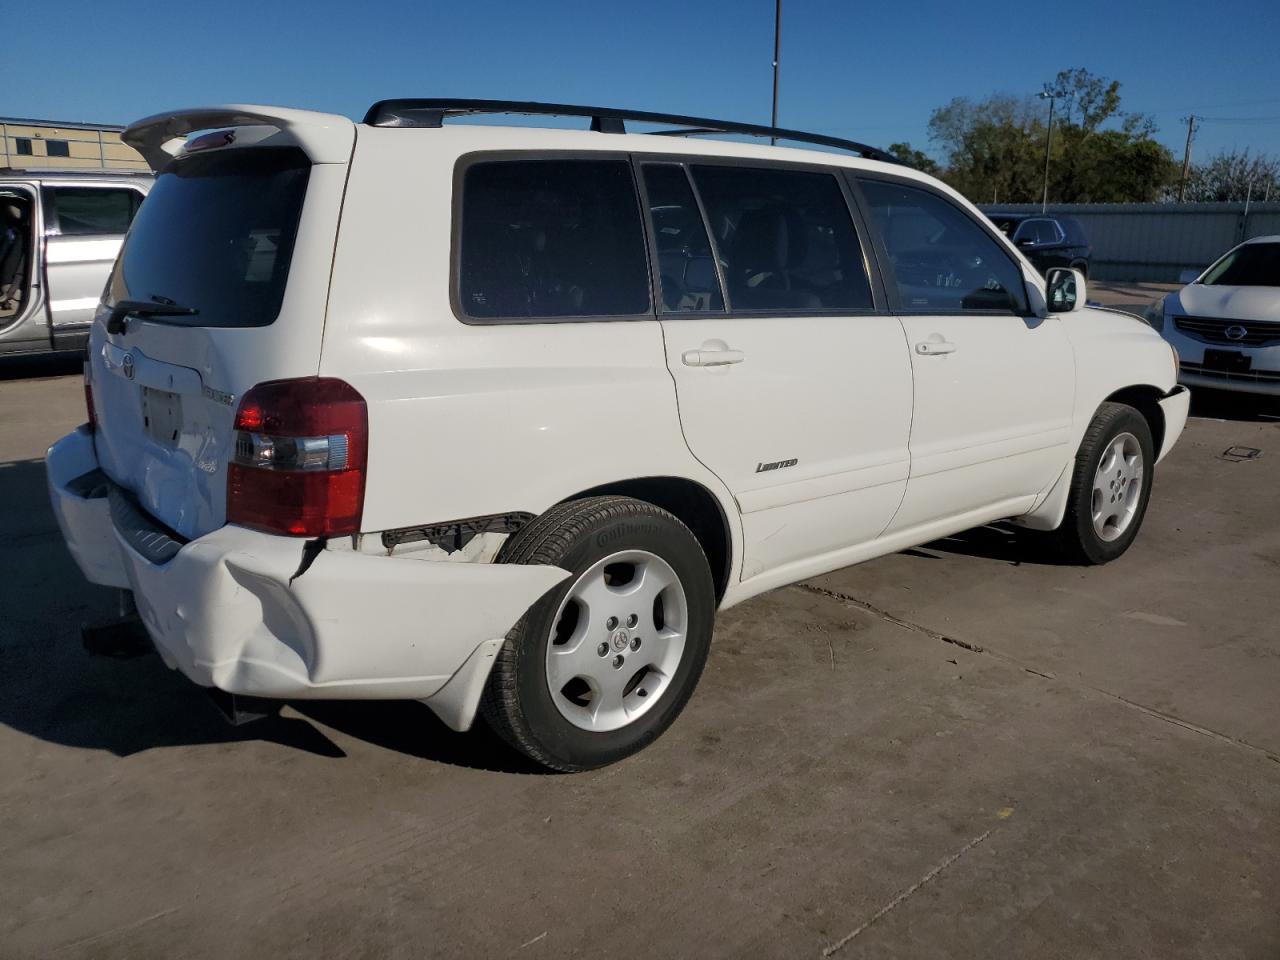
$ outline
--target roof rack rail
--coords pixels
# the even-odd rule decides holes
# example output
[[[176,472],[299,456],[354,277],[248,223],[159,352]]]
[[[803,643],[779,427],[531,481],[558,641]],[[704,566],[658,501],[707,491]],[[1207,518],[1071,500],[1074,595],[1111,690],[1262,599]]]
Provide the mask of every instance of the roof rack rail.
[[[387,127],[440,127],[447,118],[481,114],[501,114],[590,117],[592,131],[611,133],[626,133],[625,120],[670,125],[680,128],[660,131],[665,137],[730,133],[821,145],[855,152],[868,159],[897,163],[898,159],[886,151],[859,142],[825,135],[768,126],[635,110],[521,101],[436,98],[408,98],[377,101],[368,109],[363,122],[369,125]]]

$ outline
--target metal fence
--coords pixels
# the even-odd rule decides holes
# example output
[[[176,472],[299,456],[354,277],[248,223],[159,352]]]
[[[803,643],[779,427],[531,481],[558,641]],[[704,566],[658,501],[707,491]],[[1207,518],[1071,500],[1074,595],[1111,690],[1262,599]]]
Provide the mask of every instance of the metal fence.
[[[1082,224],[1094,248],[1090,274],[1099,280],[1177,282],[1182,270],[1204,268],[1237,243],[1252,237],[1280,234],[1280,202],[1252,203],[1221,203],[1079,204],[1048,205],[1047,212],[1075,216]],[[1039,204],[1017,204],[979,206],[986,212],[1039,212]]]

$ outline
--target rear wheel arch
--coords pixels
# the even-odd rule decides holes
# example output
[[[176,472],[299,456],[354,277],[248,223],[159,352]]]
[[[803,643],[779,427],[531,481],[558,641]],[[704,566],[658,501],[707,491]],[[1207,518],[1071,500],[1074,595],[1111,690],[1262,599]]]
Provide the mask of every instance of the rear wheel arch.
[[[1162,449],[1165,432],[1164,414],[1158,402],[1165,397],[1167,392],[1151,385],[1131,385],[1118,390],[1107,396],[1103,402],[1118,403],[1127,405],[1137,410],[1147,422],[1150,429],[1155,455],[1158,457]]]
[[[619,480],[578,492],[562,499],[560,503],[606,495],[624,496],[649,503],[668,511],[688,527],[700,544],[707,559],[714,585],[717,605],[722,598],[729,584],[733,565],[733,539],[725,509],[718,498],[702,484],[684,477],[656,476]]]

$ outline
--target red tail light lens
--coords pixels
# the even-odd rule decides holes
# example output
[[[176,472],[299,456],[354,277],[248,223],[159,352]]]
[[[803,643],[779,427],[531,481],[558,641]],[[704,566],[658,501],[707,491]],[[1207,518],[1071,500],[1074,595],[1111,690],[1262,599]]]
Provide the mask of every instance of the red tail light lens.
[[[275,533],[311,537],[359,533],[362,513],[367,457],[367,407],[361,395],[346,382],[331,378],[304,378],[266,382],[253,387],[241,400],[235,419],[235,451],[229,467],[227,495],[227,521]]]

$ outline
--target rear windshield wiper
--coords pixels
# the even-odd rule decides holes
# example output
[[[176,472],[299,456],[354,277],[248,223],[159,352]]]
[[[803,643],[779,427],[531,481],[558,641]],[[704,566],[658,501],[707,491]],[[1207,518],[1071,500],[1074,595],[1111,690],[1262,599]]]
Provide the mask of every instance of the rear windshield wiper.
[[[165,298],[157,298],[149,301],[135,300],[121,300],[114,305],[106,325],[107,333],[125,333],[125,322],[128,315],[145,316],[189,316],[199,314],[198,309],[177,304]]]

